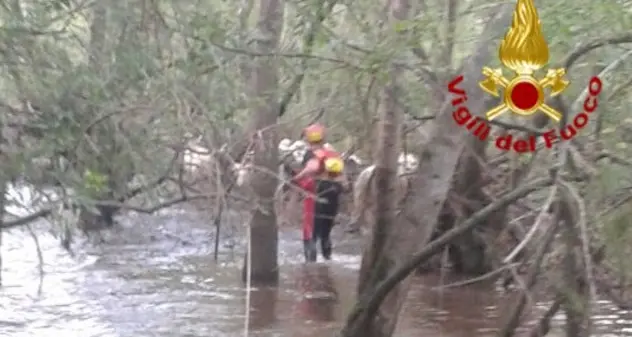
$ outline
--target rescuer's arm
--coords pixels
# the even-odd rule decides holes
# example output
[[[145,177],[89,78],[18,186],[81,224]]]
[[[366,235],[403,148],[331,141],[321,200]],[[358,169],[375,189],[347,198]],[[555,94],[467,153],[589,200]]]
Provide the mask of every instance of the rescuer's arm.
[[[318,171],[320,164],[318,160],[314,158],[315,159],[310,159],[305,166],[306,167],[302,170],[292,178],[292,181],[298,181],[306,176],[315,174]]]

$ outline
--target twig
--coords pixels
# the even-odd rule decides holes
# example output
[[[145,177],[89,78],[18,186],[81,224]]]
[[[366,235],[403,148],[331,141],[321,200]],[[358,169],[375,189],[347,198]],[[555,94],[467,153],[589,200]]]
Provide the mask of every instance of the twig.
[[[166,171],[160,177],[149,183],[145,185],[131,190],[119,198],[118,197],[118,201],[122,203],[130,199],[131,199],[139,194],[156,187],[160,185],[169,179],[172,170],[177,162],[179,155],[178,151],[171,160]]]
[[[216,262],[218,261],[219,247],[220,236],[221,224],[221,220],[223,212],[224,206],[224,201],[220,201],[217,212],[214,218],[214,225],[216,229],[216,232],[214,246],[214,261]],[[225,194],[229,194],[235,185],[235,180],[233,180],[228,187],[225,192]]]
[[[484,281],[485,280],[490,279],[508,269],[516,266],[519,264],[516,263],[508,265],[504,265],[496,269],[477,277],[472,278],[462,281],[452,283],[436,287],[431,288],[431,290],[437,290],[460,287]]]

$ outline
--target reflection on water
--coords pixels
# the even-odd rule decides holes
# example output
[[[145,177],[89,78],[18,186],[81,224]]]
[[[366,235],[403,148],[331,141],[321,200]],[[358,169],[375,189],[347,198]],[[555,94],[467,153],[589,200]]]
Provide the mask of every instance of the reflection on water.
[[[28,235],[17,229],[6,233],[2,251],[5,262],[3,272],[5,286],[0,289],[0,336],[21,337],[47,337],[51,335],[63,335],[67,337],[195,337],[222,337],[243,336],[246,325],[252,337],[330,337],[340,326],[353,304],[359,257],[359,241],[343,240],[342,233],[337,233],[334,259],[326,263],[303,265],[300,233],[288,231],[280,233],[280,255],[281,275],[279,287],[251,289],[249,318],[246,314],[246,291],[240,281],[240,261],[231,257],[243,255],[226,250],[222,253],[219,264],[213,264],[212,233],[207,219],[197,217],[192,213],[173,212],[154,217],[136,216],[123,219],[127,229],[118,239],[100,247],[79,252],[75,258],[60,249],[57,240],[41,231],[40,239],[45,257],[45,275],[42,292],[38,294],[39,277],[34,243]],[[503,300],[490,285],[480,284],[467,287],[439,290],[435,286],[457,280],[443,280],[436,276],[426,276],[415,280],[397,328],[396,337],[440,336],[451,337],[472,337],[493,336],[498,324],[498,303]],[[628,312],[619,310],[604,301],[595,320],[601,337],[629,335],[632,331]],[[555,321],[560,324],[562,317],[556,317]]]
[[[297,312],[300,318],[306,321],[321,322],[330,322],[335,321],[335,307],[338,302],[338,294],[328,266],[315,264],[313,265],[304,265],[299,268],[300,272],[296,274],[298,289],[301,293],[299,302],[297,306]]]
[[[277,308],[278,288],[274,287],[269,287],[265,288],[253,289],[250,294],[250,308],[249,329],[254,331],[270,329],[277,321],[276,312]]]
[[[502,299],[495,290],[493,284],[476,284],[466,287],[441,289],[441,284],[448,284],[458,280],[450,278],[442,279],[437,275],[428,275],[418,278],[421,282],[412,288],[404,310],[405,315],[419,315],[424,319],[402,321],[399,328],[407,328],[413,330],[421,330],[429,336],[442,335],[454,337],[467,336],[479,336],[492,335],[498,325],[498,313],[495,307]]]

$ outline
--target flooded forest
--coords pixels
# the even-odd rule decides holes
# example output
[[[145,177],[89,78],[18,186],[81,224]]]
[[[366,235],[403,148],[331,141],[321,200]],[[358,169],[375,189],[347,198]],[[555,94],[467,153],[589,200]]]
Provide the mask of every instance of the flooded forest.
[[[5,0],[0,7],[0,337],[44,337],[57,334],[72,337],[544,337],[632,336],[632,241],[632,189],[632,112],[632,0],[539,0],[383,0],[365,3],[339,0],[124,0]],[[301,188],[296,179],[320,156],[305,141],[313,124],[325,129],[321,148],[336,154],[345,182],[331,234],[333,254],[310,261],[305,242],[307,202],[322,203],[322,197]]]

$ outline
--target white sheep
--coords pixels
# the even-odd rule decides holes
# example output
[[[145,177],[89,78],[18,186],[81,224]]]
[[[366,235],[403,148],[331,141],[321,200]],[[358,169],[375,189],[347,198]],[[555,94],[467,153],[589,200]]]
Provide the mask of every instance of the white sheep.
[[[309,148],[308,144],[305,141],[301,140],[297,140],[299,141],[295,141],[290,147],[290,150],[293,156],[295,161],[298,163],[302,163],[306,154],[307,154]]]
[[[281,160],[291,155],[294,161],[301,162],[307,151],[307,144],[301,140],[293,142],[287,138],[283,138],[278,145],[278,153]],[[236,176],[236,183],[238,186],[242,186],[247,183],[252,166],[252,159],[254,155],[254,151],[250,151],[244,158],[241,163],[237,163],[233,164],[233,171]],[[287,179],[285,172],[284,165],[279,165],[279,174],[283,179]]]
[[[288,138],[284,138],[279,142],[278,147],[279,157],[284,157],[290,154],[291,152],[292,141]]]
[[[371,221],[369,211],[373,206],[373,200],[369,197],[374,194],[372,190],[373,186],[372,181],[375,170],[375,165],[371,165],[363,170],[355,181],[353,190],[354,194],[353,199],[352,220],[349,226],[349,231],[356,231],[360,229],[360,225]],[[401,153],[398,158],[397,172],[399,177],[398,202],[405,195],[407,190],[410,174],[416,171],[419,165],[419,160],[416,155],[408,153]]]
[[[398,157],[398,175],[409,174],[413,173],[417,168],[419,164],[419,160],[417,156],[413,154],[409,153],[401,153]]]
[[[211,153],[209,149],[201,145],[202,136],[188,142],[183,156],[184,166],[185,170],[191,173],[198,171],[202,166],[211,162],[212,157]]]

